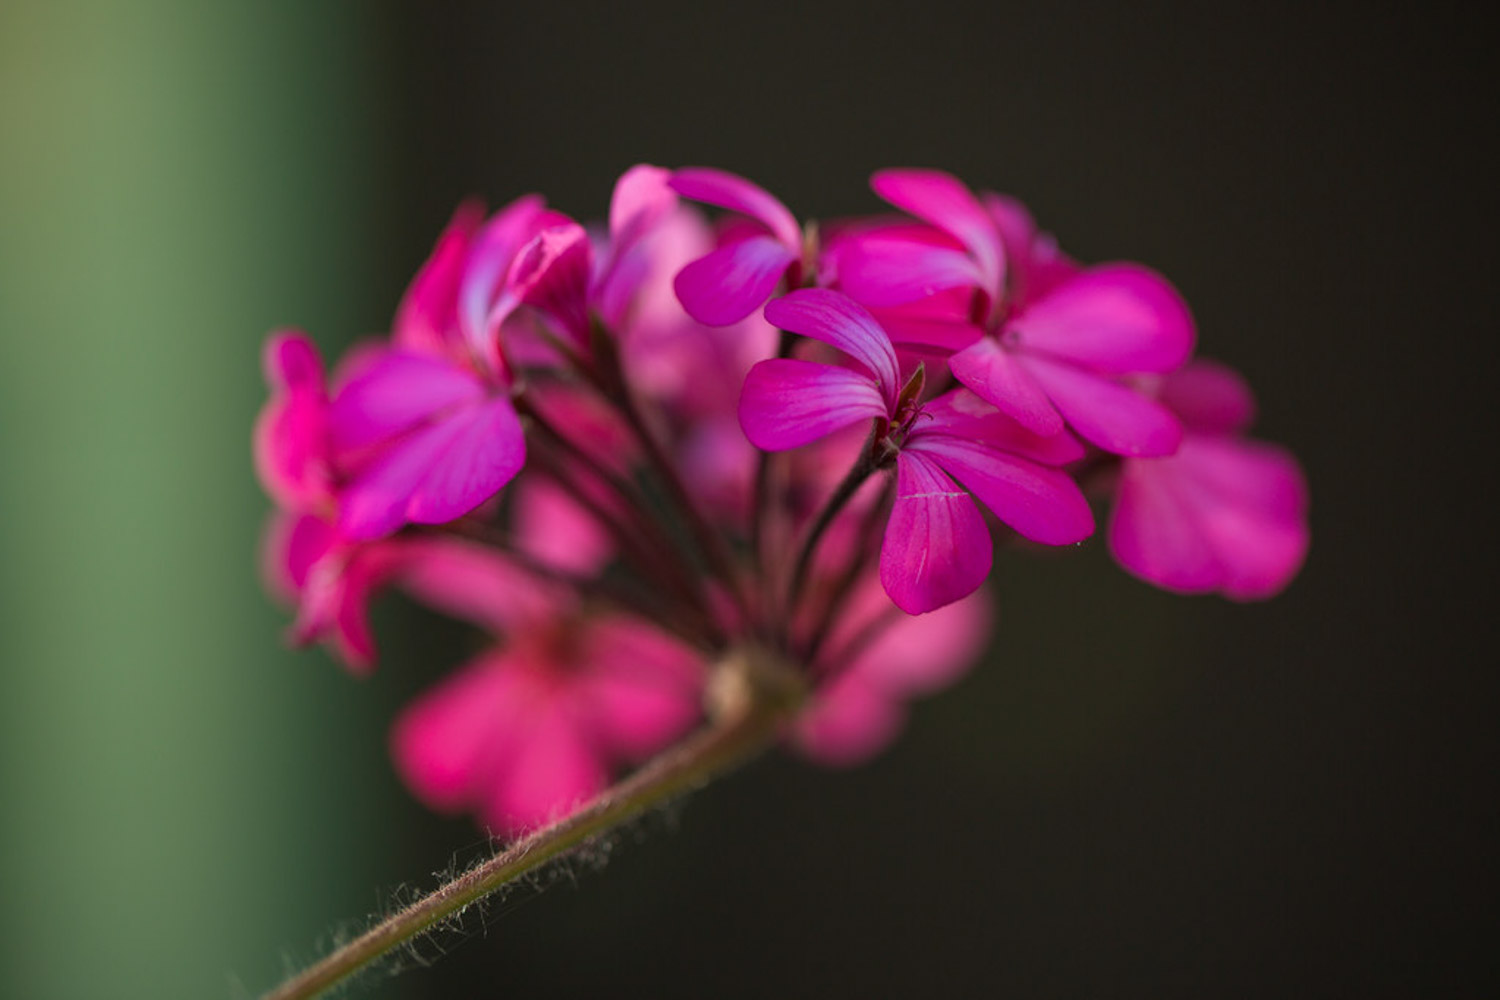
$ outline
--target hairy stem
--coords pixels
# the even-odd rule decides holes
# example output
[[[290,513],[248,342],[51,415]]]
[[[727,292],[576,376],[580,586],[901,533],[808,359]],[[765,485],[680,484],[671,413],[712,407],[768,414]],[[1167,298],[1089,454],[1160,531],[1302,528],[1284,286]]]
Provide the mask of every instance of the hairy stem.
[[[522,838],[499,854],[435,890],[263,996],[262,1000],[306,1000],[339,985],[374,961],[497,890],[658,805],[701,786],[767,748],[792,706],[773,685],[788,668],[757,651],[743,651],[721,665],[721,675],[730,674],[729,699],[720,698],[717,721],[686,741],[660,755],[574,813]]]

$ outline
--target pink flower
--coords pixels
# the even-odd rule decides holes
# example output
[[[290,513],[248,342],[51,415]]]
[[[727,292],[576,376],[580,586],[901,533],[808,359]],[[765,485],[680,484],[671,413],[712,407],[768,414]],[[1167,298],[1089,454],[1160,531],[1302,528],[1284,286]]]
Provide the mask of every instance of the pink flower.
[[[1286,587],[1304,560],[1309,543],[1306,482],[1296,460],[1285,449],[1241,436],[1253,418],[1254,404],[1247,386],[1235,372],[1213,362],[1199,361],[1160,382],[1157,397],[1180,417],[1187,431],[1176,454],[1165,458],[1125,460],[1108,532],[1111,552],[1127,571],[1159,587],[1182,593],[1220,592],[1235,600],[1263,599]]]
[[[369,595],[386,580],[400,557],[392,543],[356,544],[340,535],[335,526],[340,495],[339,472],[332,456],[328,427],[328,399],[321,360],[312,342],[301,332],[284,332],[271,336],[264,351],[266,374],[273,393],[258,419],[254,439],[255,465],[263,483],[280,508],[272,520],[263,545],[263,566],[273,592],[299,607],[292,638],[301,644],[327,638],[346,665],[356,672],[365,672],[374,664],[375,648],[366,613]]]
[[[801,230],[792,214],[780,201],[758,186],[738,176],[710,168],[683,168],[671,174],[671,187],[684,197],[727,209],[754,221],[733,235],[728,243],[681,269],[674,285],[684,308],[696,320],[710,326],[726,326],[745,319],[767,300],[790,270],[799,270],[803,252]]]
[[[930,231],[903,225],[853,233],[834,254],[838,285],[862,303],[898,308],[889,318],[897,340],[954,351],[948,363],[955,378],[1033,432],[1046,437],[1069,425],[1082,437],[1105,450],[1126,455],[1170,455],[1180,439],[1180,428],[1168,410],[1119,380],[1129,374],[1170,372],[1189,356],[1195,337],[1191,315],[1172,286],[1150,269],[1127,263],[1099,265],[1062,278],[1071,269],[1048,241],[1038,241],[1029,220],[1013,204],[992,196],[988,208],[950,174],[927,170],[885,170],[875,174],[871,186],[887,201],[928,224]],[[1010,294],[1006,284],[1007,250],[1015,273],[1029,279],[1023,298]],[[968,313],[954,310],[949,291],[969,294]],[[937,295],[936,310],[921,302]]]
[[[881,579],[889,596],[904,610],[914,615],[938,608],[974,591],[988,574],[992,557],[989,534],[971,495],[978,497],[998,518],[1029,539],[1053,545],[1077,543],[1093,531],[1093,519],[1083,495],[1070,477],[1053,467],[1083,456],[1077,442],[1060,432],[1048,438],[1035,435],[964,391],[952,392],[923,405],[903,389],[891,340],[866,310],[841,293],[811,288],[780,297],[765,308],[769,322],[837,348],[856,362],[853,369],[794,359],[774,359],[755,365],[746,381],[740,404],[741,425],[752,443],[766,451],[796,448],[862,420],[877,420],[877,444],[894,450],[898,488],[881,555]]]
[[[474,207],[461,208],[412,284],[398,311],[391,349],[376,352],[334,396],[328,418],[331,446],[351,472],[340,502],[339,532],[353,541],[380,538],[408,523],[442,524],[468,513],[500,490],[524,465],[526,441],[510,395],[511,379],[495,333],[501,320],[491,317],[496,308],[510,309],[510,286],[501,281],[516,257],[543,237],[567,228],[534,197],[514,202],[481,227]]]
[[[791,735],[796,746],[808,756],[828,766],[850,766],[865,761],[894,740],[905,721],[905,703],[915,697],[933,693],[956,682],[976,660],[989,633],[992,596],[982,590],[927,615],[911,616],[900,613],[879,589],[867,587],[853,600],[854,605],[830,645],[831,653],[825,660],[840,670],[819,687],[799,717]]]
[[[583,613],[559,591],[541,585],[496,556],[454,551],[427,561],[411,586],[429,602],[461,607],[465,617],[488,620],[508,637],[408,707],[392,728],[392,750],[398,769],[417,797],[442,811],[473,811],[497,836],[513,834],[555,818],[603,789],[617,766],[642,759],[685,733],[698,718],[703,666],[700,656],[654,627],[624,615]]]

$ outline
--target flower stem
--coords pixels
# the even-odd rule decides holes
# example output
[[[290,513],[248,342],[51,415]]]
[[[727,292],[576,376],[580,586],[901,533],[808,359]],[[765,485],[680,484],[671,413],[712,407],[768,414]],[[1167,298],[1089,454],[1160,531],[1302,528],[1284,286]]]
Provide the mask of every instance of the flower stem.
[[[860,458],[834,491],[811,527],[801,549],[787,592],[784,619],[789,624],[795,615],[797,604],[804,586],[814,553],[824,533],[847,503],[879,466],[875,458],[875,440],[872,435],[871,442],[862,453]]]
[[[731,687],[744,694],[725,706],[714,723],[672,749],[666,751],[574,813],[524,837],[489,860],[454,879],[408,907],[384,919],[378,925],[263,996],[262,1000],[306,1000],[338,985],[374,961],[497,890],[658,805],[701,786],[765,749],[774,739],[791,706],[785,700],[767,695],[754,676],[761,653],[741,652],[739,666],[728,660],[720,669],[738,670],[747,675]]]

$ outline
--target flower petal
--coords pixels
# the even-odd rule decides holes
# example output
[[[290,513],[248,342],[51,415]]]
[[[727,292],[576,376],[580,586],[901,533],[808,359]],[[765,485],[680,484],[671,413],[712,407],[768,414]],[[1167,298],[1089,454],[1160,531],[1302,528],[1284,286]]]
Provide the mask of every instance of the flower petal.
[[[656,223],[677,205],[677,198],[670,187],[671,170],[647,164],[638,164],[625,171],[617,181],[612,195],[609,213],[609,225],[611,241],[616,244],[631,242],[640,232]]]
[[[887,403],[869,376],[849,369],[794,359],[774,359],[757,363],[746,376],[739,404],[740,424],[750,442],[764,451],[779,451],[799,447],[863,419],[887,416]]]
[[[1018,359],[1019,364],[1042,386],[1057,409],[1079,435],[1106,451],[1129,456],[1157,456],[1171,454],[1180,444],[1182,433],[1180,424],[1164,405],[1121,383],[1034,355],[1027,355]]]
[[[595,620],[588,632],[580,661],[586,665],[587,677],[580,693],[588,707],[587,723],[605,745],[626,757],[641,758],[658,750],[688,730],[700,716],[703,664],[697,653],[654,627],[620,615]]]
[[[679,194],[690,199],[728,209],[751,217],[762,223],[783,246],[795,252],[800,250],[801,233],[794,216],[779,200],[757,185],[737,175],[711,168],[682,168],[672,174],[670,184]]]
[[[507,766],[490,775],[490,791],[481,809],[481,818],[495,831],[514,834],[562,817],[605,788],[609,777],[599,749],[594,746],[581,722],[573,716],[571,703],[560,698],[538,699],[533,703],[527,728]]]
[[[683,307],[696,321],[711,326],[726,326],[740,321],[751,315],[774,291],[788,267],[797,256],[772,237],[751,237],[725,246],[685,266],[674,278],[674,288]]]
[[[570,220],[563,224],[550,226],[535,235],[515,256],[506,279],[506,292],[518,302],[538,309],[557,322],[579,350],[586,350],[588,343],[587,298],[592,252],[586,231],[577,223]],[[499,322],[492,315],[489,329],[498,329]]]
[[[975,591],[992,568],[992,543],[983,520],[968,493],[958,488],[930,458],[908,449],[897,458],[897,492],[881,551],[880,580],[894,603],[910,615],[935,610]]]
[[[920,453],[954,476],[1006,524],[1028,539],[1046,544],[1061,545],[1076,543],[1092,534],[1094,527],[1093,515],[1077,483],[1066,474],[970,441],[939,434],[929,434],[908,441],[906,454]]]
[[[994,297],[999,295],[1005,258],[999,235],[989,215],[966,185],[948,173],[927,169],[889,169],[876,172],[871,179],[871,186],[875,193],[894,206],[947,232],[962,243],[973,256],[981,276],[982,287]]]
[[[1194,323],[1187,307],[1172,285],[1153,271],[1135,264],[1111,264],[1090,268],[1040,298],[1006,324],[1007,344],[1014,338],[1028,351],[1039,351],[1111,374],[1172,371],[1182,365],[1191,353],[1195,341]]]
[[[470,403],[482,397],[486,389],[478,376],[441,358],[407,351],[390,351],[360,368],[359,372],[340,389],[333,401],[329,416],[331,440],[338,450],[353,451],[381,444],[446,409]]]
[[[392,340],[400,348],[440,355],[453,348],[457,330],[459,289],[470,248],[484,218],[484,207],[478,202],[467,202],[460,206],[440,236],[431,254],[416,274],[401,301],[394,322]]]
[[[905,697],[936,692],[952,684],[973,667],[987,640],[993,615],[992,596],[983,587],[973,594],[928,614],[901,618],[880,634],[850,668],[852,672],[885,691]]]
[[[391,532],[406,522],[441,524],[458,518],[491,497],[511,479],[524,463],[525,449],[522,427],[508,398],[498,397],[441,419],[393,446],[347,488],[341,502],[340,531],[352,540],[375,539]]]
[[[863,304],[871,307],[888,307],[920,300],[951,288],[972,287],[988,291],[982,274],[971,257],[965,252],[920,242],[874,234],[850,238],[842,243],[837,256],[838,288]]]
[[[506,764],[517,750],[517,724],[523,720],[528,700],[525,696],[523,671],[514,659],[502,653],[491,653],[462,669],[412,703],[399,715],[391,731],[391,752],[399,774],[416,796],[430,806],[443,811],[455,811],[475,805],[490,774]]]
[[[850,767],[868,760],[895,739],[905,720],[906,712],[899,698],[868,683],[858,675],[846,674],[819,690],[795,722],[791,735],[796,746],[811,759],[830,767]]]
[[[451,539],[427,539],[407,542],[404,561],[396,575],[398,585],[419,601],[440,612],[498,632],[535,622],[570,605],[569,597],[559,586],[540,579],[488,546]]]
[[[995,449],[1049,466],[1062,466],[1083,458],[1086,452],[1082,444],[1065,430],[1046,436],[1033,433],[967,388],[959,387],[923,405],[924,418],[913,431],[913,439],[935,433],[978,442]]]
[[[1299,570],[1309,546],[1305,481],[1295,460],[1284,449],[1261,442],[1188,434],[1176,456],[1126,461],[1110,526],[1110,551],[1129,572],[1166,589],[1182,592],[1220,591],[1235,600],[1263,599],[1281,591]]]
[[[945,357],[971,346],[985,336],[981,328],[965,320],[942,318],[899,307],[871,309],[871,314],[887,333],[894,345],[901,349]]]
[[[463,340],[474,348],[481,357],[489,357],[487,341],[488,323],[493,309],[501,295],[506,276],[517,253],[545,223],[549,215],[542,197],[534,194],[519,198],[495,213],[473,239],[458,291],[458,317]]]
[[[776,327],[818,340],[844,352],[864,366],[876,380],[889,405],[894,406],[897,392],[901,389],[898,363],[890,338],[869,312],[846,295],[827,289],[802,289],[783,296],[768,304],[765,311],[765,319]]]
[[[265,489],[279,505],[291,509],[304,509],[327,499],[331,491],[331,471],[329,467],[326,396],[321,361],[310,339],[298,332],[282,332],[269,339],[264,352],[265,372],[274,393],[257,418],[253,433],[253,455],[258,476]]]
[[[993,336],[984,336],[949,359],[949,366],[954,377],[980,397],[998,408],[1028,429],[1042,436],[1050,436],[1063,431],[1063,421],[1042,387]]]
[[[457,427],[441,460],[433,465],[423,478],[420,491],[414,494],[406,509],[407,519],[420,524],[443,524],[469,512],[499,491],[523,467],[525,456],[524,432],[509,398],[496,397],[483,405],[469,410],[452,421]]]
[[[1255,413],[1255,401],[1247,383],[1241,375],[1222,363],[1199,357],[1163,380],[1156,397],[1178,416],[1186,428],[1192,431],[1212,433],[1232,433],[1245,430],[1253,421]]]

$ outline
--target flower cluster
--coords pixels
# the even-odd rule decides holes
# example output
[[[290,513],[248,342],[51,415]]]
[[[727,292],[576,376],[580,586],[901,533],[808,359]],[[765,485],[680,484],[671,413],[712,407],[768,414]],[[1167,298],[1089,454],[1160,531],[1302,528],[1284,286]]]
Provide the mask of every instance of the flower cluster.
[[[1083,265],[1066,256],[1020,204],[932,170],[881,170],[871,187],[895,211],[871,218],[800,223],[778,199],[745,179],[705,167],[671,170],[641,165],[619,178],[605,224],[585,226],[529,195],[488,216],[476,205],[461,206],[400,302],[389,338],[355,347],[329,375],[305,334],[273,334],[264,357],[272,394],[254,433],[258,473],[279,508],[265,545],[269,579],[297,607],[295,638],[328,641],[353,670],[369,670],[376,652],[366,607],[376,591],[391,587],[489,633],[490,645],[396,720],[392,745],[398,768],[417,795],[440,810],[471,811],[496,833],[512,833],[557,815],[607,786],[613,772],[673,743],[715,706],[713,668],[731,648],[763,647],[797,668],[797,709],[786,740],[825,763],[853,763],[880,749],[900,726],[906,700],[954,681],[975,659],[989,624],[984,586],[996,543],[1078,544],[1095,532],[1094,502],[1109,505],[1108,547],[1125,570],[1168,590],[1261,599],[1280,590],[1298,570],[1308,543],[1304,478],[1287,452],[1243,436],[1254,406],[1243,382],[1224,366],[1194,359],[1195,324],[1175,288],[1140,264]]]

